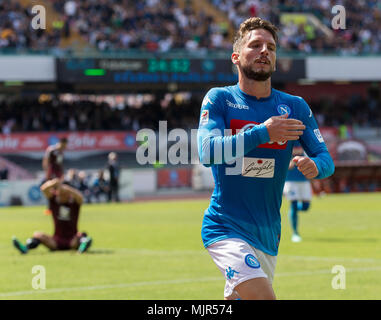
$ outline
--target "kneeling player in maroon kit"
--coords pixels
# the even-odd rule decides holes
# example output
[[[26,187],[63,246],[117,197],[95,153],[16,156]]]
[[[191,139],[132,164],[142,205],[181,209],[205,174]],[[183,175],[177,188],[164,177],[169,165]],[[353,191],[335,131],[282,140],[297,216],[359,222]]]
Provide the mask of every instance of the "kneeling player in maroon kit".
[[[30,249],[34,249],[41,243],[52,250],[65,250],[74,249],[81,253],[85,252],[91,246],[92,240],[86,233],[78,232],[77,227],[80,208],[83,202],[83,197],[79,191],[65,184],[62,184],[59,178],[46,181],[41,187],[41,190],[49,202],[49,208],[52,212],[55,228],[55,232],[53,236],[48,235],[42,232],[35,232],[32,238],[28,239],[25,246],[13,236],[13,245],[22,253],[27,253]]]

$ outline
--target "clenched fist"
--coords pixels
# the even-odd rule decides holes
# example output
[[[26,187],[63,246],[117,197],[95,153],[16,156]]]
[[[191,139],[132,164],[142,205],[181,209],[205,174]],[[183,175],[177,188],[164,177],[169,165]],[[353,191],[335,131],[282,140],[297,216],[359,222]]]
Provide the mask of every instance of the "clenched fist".
[[[307,179],[311,179],[315,178],[318,174],[319,173],[316,165],[314,161],[308,157],[304,156],[295,156],[292,160],[292,161],[298,169]]]

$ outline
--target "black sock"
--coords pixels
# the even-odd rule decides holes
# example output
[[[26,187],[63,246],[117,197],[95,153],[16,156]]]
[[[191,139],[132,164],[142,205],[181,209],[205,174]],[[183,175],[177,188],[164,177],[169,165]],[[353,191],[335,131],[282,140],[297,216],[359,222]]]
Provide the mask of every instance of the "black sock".
[[[30,238],[26,241],[26,245],[28,249],[33,249],[37,247],[41,242],[39,239],[35,238]]]
[[[86,232],[82,232],[79,238],[81,241],[82,238],[86,238],[87,237],[87,233]]]

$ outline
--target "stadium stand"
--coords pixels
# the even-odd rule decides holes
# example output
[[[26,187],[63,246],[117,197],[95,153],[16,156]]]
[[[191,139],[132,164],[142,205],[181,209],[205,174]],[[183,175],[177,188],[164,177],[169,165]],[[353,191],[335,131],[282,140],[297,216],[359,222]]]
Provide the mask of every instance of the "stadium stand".
[[[40,3],[47,7],[49,24],[46,31],[32,30],[29,24],[31,17],[31,1],[21,0],[19,1],[0,1],[0,49],[40,49],[74,47],[94,47],[101,51],[116,49],[140,49],[162,52],[177,48],[184,48],[191,51],[203,48],[229,49],[231,45],[232,27],[237,27],[242,20],[250,16],[258,15],[280,24],[280,39],[282,50],[296,50],[300,52],[335,52],[339,54],[375,53],[380,51],[381,32],[378,27],[381,17],[381,7],[377,1],[369,0],[359,2],[341,1],[347,9],[347,23],[351,28],[336,32],[333,39],[321,34],[321,30],[303,22],[304,20],[283,19],[284,14],[293,13],[313,14],[324,26],[329,26],[332,16],[330,9],[335,3],[329,0],[319,2],[292,0],[241,1],[211,0],[203,7],[199,2],[190,0],[167,1],[149,0],[134,2],[122,0],[85,1],[73,0],[64,1],[52,0],[45,0]],[[71,130],[88,130],[135,129],[143,127],[154,128],[156,119],[169,119],[170,127],[195,124],[197,116],[197,107],[190,112],[186,106],[176,109],[176,117],[172,116],[174,106],[182,103],[171,101],[164,101],[169,107],[162,108],[159,97],[139,108],[123,103],[122,110],[109,108],[106,103],[95,105],[91,102],[79,102],[67,103],[55,98],[47,102],[22,100],[18,102],[6,99],[1,102],[0,122],[3,133],[22,131]],[[354,124],[379,126],[381,120],[380,112],[377,107],[381,96],[377,90],[366,98],[353,94],[345,100],[336,101],[332,98],[309,101],[313,106],[321,125]],[[192,105],[198,106],[200,101],[193,101]],[[177,121],[180,117],[185,121]]]
[[[26,6],[24,7],[20,1],[0,1],[0,49],[37,49],[41,50],[58,46],[61,37],[60,33],[56,28],[49,31],[40,30],[37,32],[31,28],[30,21],[32,14],[30,10],[31,8]]]
[[[106,101],[98,102],[83,98],[76,98],[70,101],[66,101],[50,95],[43,95],[38,99],[21,99],[9,98],[0,102],[0,124],[3,135],[13,132],[68,131],[123,130],[138,130],[142,128],[148,128],[156,130],[158,126],[158,120],[168,120],[168,129],[179,128],[195,128],[197,124],[200,100],[191,95],[151,95],[147,94],[141,99],[135,96],[122,98],[121,102],[110,104]]]
[[[346,24],[351,27],[344,30],[335,30],[330,37],[323,32],[324,26],[331,29],[331,21],[333,17],[331,10],[338,2],[330,0],[318,1],[310,0],[306,1],[296,0],[267,0],[263,1],[253,0],[249,1],[237,0],[211,0],[215,7],[226,13],[232,24],[236,27],[245,19],[251,16],[258,16],[267,19],[280,26],[280,42],[283,50],[288,51],[296,50],[309,53],[333,53],[342,55],[353,54],[374,54],[380,52],[381,34],[379,27],[381,16],[381,4],[374,0],[355,1],[345,0],[339,2],[346,8]],[[321,23],[315,24],[308,19],[311,15]]]
[[[180,7],[176,1],[170,0],[165,1],[149,0],[135,2],[119,0],[105,1],[82,1],[76,0],[64,1],[52,0],[53,7],[63,16],[67,22],[69,32],[77,32],[91,46],[103,51],[129,48],[165,52],[171,49],[185,48],[191,50],[207,47],[216,47],[221,48],[226,46],[226,42],[213,40],[219,26],[214,21],[213,16],[197,16],[194,10],[189,6],[183,3],[184,7]],[[204,23],[199,23],[201,18]]]
[[[274,82],[274,87],[304,97],[311,107],[320,126],[337,129],[341,137],[353,138],[352,131],[358,128],[369,128],[373,141],[380,140],[376,128],[381,126],[381,98],[379,81],[364,77],[357,84],[346,78],[339,84],[335,83],[336,78],[315,81],[305,84],[307,59],[311,57],[363,56],[380,53],[381,49],[381,4],[374,0],[340,1],[346,7],[348,29],[342,30],[331,30],[333,0],[314,1],[288,0],[211,0],[207,1],[185,0],[142,0],[133,2],[125,0],[43,0],[39,1],[27,0],[10,1],[0,0],[0,53],[14,58],[21,54],[42,53],[51,58],[58,76],[48,83],[36,83],[3,77],[0,85],[3,90],[0,100],[0,126],[2,138],[0,147],[7,147],[7,136],[21,133],[82,133],[102,131],[137,131],[143,128],[157,130],[159,120],[167,120],[168,130],[175,128],[192,129],[197,127],[201,101],[212,82],[193,81],[193,87],[187,82],[194,74],[210,76],[220,71],[222,57],[228,65],[224,75],[232,73],[229,58],[231,53],[234,30],[248,16],[262,16],[280,27],[280,40],[278,62],[283,59],[276,74],[283,73],[284,77]],[[157,76],[165,72],[168,77],[178,72],[185,80],[172,83],[151,84],[121,81],[126,75],[126,70],[114,68],[115,65],[125,65],[130,59],[141,66],[155,61],[155,71],[142,68],[136,77]],[[102,167],[104,155],[88,154],[86,160],[74,156],[67,160],[69,167],[94,170]],[[9,161],[31,172],[41,169],[41,161],[36,154],[32,159],[23,154],[11,153],[5,156]],[[36,4],[44,5],[47,13],[47,30],[31,29],[31,7]],[[119,154],[121,162],[130,168],[137,167],[134,153],[130,151]],[[192,67],[185,71],[172,71],[169,62],[176,62],[175,54]],[[83,70],[95,71],[110,72],[109,82],[101,82],[102,78],[83,76]],[[380,160],[381,151],[378,145],[371,150]],[[82,68],[86,58],[91,62],[91,66]],[[110,68],[97,64],[102,58]],[[366,60],[369,71],[372,63]],[[361,134],[368,137],[365,129]],[[37,143],[32,139],[28,143]]]
[[[178,94],[154,95],[154,94],[122,96],[116,102],[108,103],[106,96],[102,102],[93,101],[77,95],[69,100],[52,95],[43,95],[35,99],[21,99],[7,98],[0,102],[0,126],[3,134],[8,134],[12,132],[56,131],[134,130],[136,131],[143,128],[158,129],[158,120],[168,120],[168,129],[181,128],[189,129],[196,128],[198,124],[199,110],[202,98],[198,93]],[[320,126],[337,126],[342,125],[366,127],[381,127],[381,109],[377,106],[381,105],[381,95],[379,85],[369,86],[366,96],[354,93],[345,97],[324,96],[307,99],[313,109],[317,120]]]
[[[212,49],[230,49],[233,31],[243,19],[252,16],[259,16],[272,21],[280,27],[280,41],[282,49],[287,52],[294,51],[310,53],[333,53],[342,55],[353,54],[374,54],[380,52],[381,32],[378,27],[381,19],[381,5],[376,0],[367,0],[356,2],[346,0],[342,1],[347,13],[347,23],[351,28],[334,31],[330,30],[332,17],[331,8],[336,4],[333,0],[317,1],[279,0],[252,1],[234,0],[212,0],[201,6],[199,1],[171,0],[164,1],[148,0],[133,2],[122,0],[85,1],[73,0],[64,1],[54,0],[45,0],[41,2],[49,11],[49,26],[46,31],[34,32],[28,24],[31,15],[29,1],[0,1],[1,23],[0,48],[27,48],[36,49],[61,48],[95,48],[101,51],[127,49],[141,49],[156,52],[166,52],[172,49],[198,50],[203,48]]]

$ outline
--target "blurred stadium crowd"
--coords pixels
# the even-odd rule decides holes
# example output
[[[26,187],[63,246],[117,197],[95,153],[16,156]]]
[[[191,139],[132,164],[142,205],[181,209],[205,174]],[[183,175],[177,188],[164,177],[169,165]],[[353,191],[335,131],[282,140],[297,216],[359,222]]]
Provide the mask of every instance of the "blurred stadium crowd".
[[[62,19],[55,21],[53,30],[36,32],[30,27],[31,7],[23,8],[18,1],[0,1],[0,30],[1,34],[0,48],[10,48],[47,49],[59,46],[60,38],[68,38],[74,32],[79,33],[89,46],[102,50],[132,48],[163,52],[176,48],[193,50],[200,48],[224,48],[231,45],[226,38],[226,30],[222,30],[220,26],[216,24],[210,16],[198,16],[189,6],[182,10],[174,0],[148,0],[140,1],[118,0],[70,0],[66,1],[56,0],[49,0]]]
[[[107,50],[131,48],[162,52],[177,48],[190,50],[209,49],[231,49],[231,41],[228,29],[228,23],[217,23],[212,16],[202,12],[196,12],[189,1],[184,1],[184,8],[175,0],[142,0],[138,1],[118,0],[46,0],[56,11],[61,20],[53,22],[53,27],[48,30],[32,30],[30,24],[31,16],[31,7],[23,7],[20,1],[10,1],[0,0],[0,48],[36,49],[59,48],[62,38],[68,38],[73,33],[78,33],[87,45],[103,51]],[[153,96],[146,95],[144,99],[125,99],[114,106],[106,101],[99,102],[89,99],[65,101],[57,97],[39,98],[5,98],[0,103],[0,126],[3,133],[33,131],[117,130],[138,130],[143,127],[157,129],[158,120],[168,120],[168,128],[196,128],[201,101],[199,96],[189,93],[188,97],[179,98],[173,95]],[[322,30],[310,24],[296,24],[291,20],[280,26],[280,42],[283,50],[296,50],[300,52],[317,52],[346,54],[379,53],[381,49],[381,2],[376,0],[367,0],[355,1],[343,0],[339,3],[345,6],[347,15],[347,24],[350,28],[335,31],[333,38],[321,34]],[[209,0],[220,12],[225,13],[227,20],[235,27],[246,18],[250,16],[260,16],[280,25],[282,13],[298,12],[313,13],[325,26],[330,27],[333,15],[330,9],[337,3],[332,0],[317,1],[313,0]],[[381,111],[377,107],[381,102],[380,92],[376,90],[363,97],[354,94],[345,99],[323,98],[310,102],[320,126],[330,126],[340,124],[381,126]]]
[[[68,38],[73,32],[78,33],[89,47],[93,47],[103,51],[129,48],[144,49],[150,51],[165,52],[172,49],[198,50],[203,49],[232,49],[231,41],[228,30],[230,23],[235,29],[246,17],[259,16],[269,20],[280,27],[280,42],[282,50],[289,51],[296,50],[309,53],[314,52],[330,52],[340,54],[369,54],[381,52],[381,29],[377,27],[381,24],[381,2],[376,0],[366,0],[356,1],[344,0],[340,1],[326,0],[319,1],[307,0],[208,0],[226,16],[226,23],[217,23],[213,16],[205,12],[196,12],[188,0],[182,9],[175,0],[142,0],[138,1],[120,0],[48,0],[53,6],[60,17],[53,25],[53,28],[45,31],[32,30],[29,22],[32,16],[30,9],[22,7],[19,1],[0,0],[0,48],[17,48],[40,49],[59,48],[61,38]],[[330,9],[337,4],[343,4],[346,10],[346,23],[350,28],[334,31],[331,37],[323,33],[321,29],[310,23],[296,23],[291,20],[285,21],[281,20],[282,13],[312,13],[319,19],[322,25],[330,28],[333,15]]]
[[[83,170],[77,170],[72,168],[68,170],[64,180],[66,184],[68,184],[73,187],[81,191],[84,197],[84,202],[89,203],[95,202],[97,203],[106,201],[111,202],[110,185],[109,179],[105,177],[105,172],[102,168],[94,175],[91,174]]]
[[[225,13],[236,28],[245,19],[251,16],[259,16],[271,21],[278,26],[280,26],[280,44],[283,50],[288,51],[296,50],[309,53],[333,53],[342,55],[349,54],[371,54],[379,53],[381,48],[381,30],[379,27],[381,20],[381,5],[380,1],[374,0],[363,0],[357,1],[343,0],[339,1],[331,0],[323,0],[321,1],[309,0],[211,0],[214,5]],[[305,23],[297,24],[291,21],[283,22],[281,19],[281,13],[310,13],[316,16],[326,27],[331,28],[331,22],[334,15],[331,11],[335,5],[343,5],[346,11],[346,30],[335,30],[332,37],[326,35],[320,29],[309,23]]]
[[[51,96],[40,96],[40,99],[8,99],[0,102],[0,126],[3,134],[14,132],[39,131],[67,131],[116,130],[132,130],[136,131],[143,128],[158,129],[158,121],[167,121],[168,130],[176,128],[192,129],[197,128],[201,99],[197,94],[187,93],[156,95],[149,94],[141,95],[120,96],[119,100],[110,102],[105,98],[99,101],[89,98],[73,97],[69,99]],[[369,126],[381,127],[381,109],[377,106],[381,105],[381,95],[378,85],[370,88],[366,97],[356,94],[350,95],[346,98],[321,97],[315,100],[308,101],[320,126],[333,126],[344,125],[365,127]]]
[[[163,96],[146,94],[126,97],[121,99],[121,101],[107,102],[107,98],[99,102],[88,97],[80,98],[62,99],[48,95],[41,95],[39,99],[15,98],[7,99],[0,102],[0,126],[3,134],[8,134],[12,132],[43,131],[80,131],[103,130],[137,130],[144,128],[158,129],[158,120],[167,120],[168,129],[179,128],[189,129],[197,127],[198,117],[201,101],[190,94],[183,94],[177,95],[167,94]]]
[[[381,127],[381,110],[379,107],[381,104],[381,93],[378,85],[368,87],[368,91],[366,96],[362,96],[356,93],[354,93],[344,98],[342,96],[338,98],[322,97],[316,100],[311,101],[310,104],[311,108],[314,112],[315,117],[320,126],[335,126],[344,125],[358,127]]]
[[[21,5],[19,1],[14,1],[0,0],[0,49],[8,48],[17,49],[41,49],[58,47],[62,36],[62,29],[55,29],[49,32],[45,32],[44,30],[33,30],[30,25],[30,22],[33,17],[31,10],[31,7],[26,8]]]

